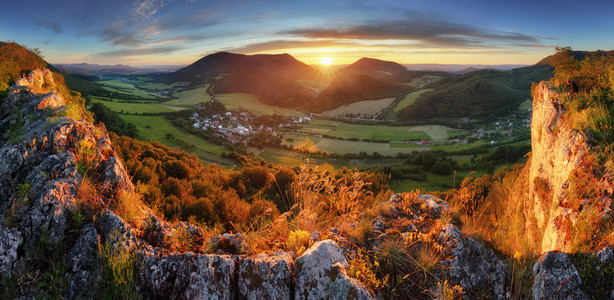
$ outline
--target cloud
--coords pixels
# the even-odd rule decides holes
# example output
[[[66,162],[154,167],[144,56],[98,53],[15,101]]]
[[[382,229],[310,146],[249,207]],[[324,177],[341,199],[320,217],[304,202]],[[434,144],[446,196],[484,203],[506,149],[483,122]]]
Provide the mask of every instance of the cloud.
[[[147,48],[125,48],[107,51],[98,53],[91,55],[92,58],[126,58],[138,56],[153,55],[168,55],[174,52],[182,49],[182,47],[170,45],[155,47]]]
[[[231,50],[237,52],[245,53],[264,52],[274,50],[284,49],[299,48],[321,48],[326,47],[349,46],[356,46],[357,44],[349,42],[343,42],[328,40],[274,40],[265,42],[249,44],[244,46],[229,48],[226,50]]]
[[[501,32],[457,22],[446,20],[444,16],[430,15],[418,12],[408,11],[403,18],[395,20],[375,20],[338,28],[315,28],[299,29],[282,32],[280,33],[297,37],[340,40],[347,39],[374,40],[403,40],[417,42],[434,47],[461,47],[465,48],[480,47],[488,47],[493,44],[519,44],[539,47],[543,45],[540,39],[534,36],[516,32]]]
[[[135,19],[139,21],[144,21],[149,19],[153,16],[162,8],[167,4],[164,0],[143,0],[141,1],[135,1],[132,10],[132,14]]]
[[[53,22],[41,19],[36,22],[36,25],[41,26],[50,30],[55,34],[59,34],[63,32],[63,29],[61,24],[56,22]]]

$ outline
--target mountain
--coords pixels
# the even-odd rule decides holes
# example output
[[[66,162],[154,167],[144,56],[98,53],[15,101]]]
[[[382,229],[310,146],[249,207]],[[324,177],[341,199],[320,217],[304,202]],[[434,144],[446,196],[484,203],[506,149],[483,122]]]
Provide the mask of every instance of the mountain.
[[[385,82],[364,74],[350,74],[346,75],[339,75],[333,80],[329,86],[318,95],[310,106],[310,110],[316,112],[320,112],[338,107],[342,105],[365,100],[372,100],[390,97],[396,97],[407,92],[409,88],[405,85]]]
[[[490,117],[505,114],[517,108],[520,103],[529,99],[531,86],[533,82],[549,79],[552,75],[552,67],[542,65],[515,69],[509,71],[481,70],[454,77],[449,77],[434,83],[429,86],[433,91],[422,94],[415,103],[399,111],[397,115],[400,119],[413,119],[422,120],[432,118],[449,118],[462,117],[477,118]]]
[[[339,69],[337,73],[344,74],[365,74],[369,75],[373,77],[378,77],[395,74],[400,72],[407,71],[407,68],[402,65],[395,62],[363,57],[354,63],[346,67]]]
[[[92,76],[117,75],[126,75],[147,73],[164,72],[174,71],[180,68],[177,66],[160,66],[144,68],[137,68],[127,65],[123,65],[119,64],[115,65],[103,65],[83,63],[77,64],[55,64],[56,67],[66,73],[79,75]]]
[[[300,108],[312,101],[313,97],[308,89],[298,84],[294,81],[281,76],[260,71],[246,67],[242,67],[237,69],[230,74],[218,80],[215,84],[214,91],[216,94],[229,93],[249,93],[255,95],[262,103],[290,108]]]
[[[409,70],[422,71],[435,71],[454,72],[458,72],[464,69],[473,68],[477,70],[482,69],[508,70],[511,70],[517,68],[525,67],[528,65],[505,64],[507,65],[490,65],[468,64],[436,64],[432,63],[430,64],[404,64]]]
[[[166,82],[171,82],[186,81],[196,85],[212,81],[220,74],[224,75],[232,73],[238,69],[244,67],[289,78],[294,80],[299,79],[314,78],[317,73],[313,68],[297,60],[289,54],[269,54],[249,55],[237,54],[226,52],[219,52],[204,57],[186,67],[171,73],[159,75],[158,80]]]

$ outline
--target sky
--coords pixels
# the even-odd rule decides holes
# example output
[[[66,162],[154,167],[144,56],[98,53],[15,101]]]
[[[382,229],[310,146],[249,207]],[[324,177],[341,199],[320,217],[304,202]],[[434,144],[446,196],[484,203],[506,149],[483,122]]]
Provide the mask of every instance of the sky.
[[[128,64],[135,66],[162,65],[187,65],[206,55],[221,51],[247,54],[288,53],[307,64],[316,64],[324,57],[328,57],[336,64],[350,64],[363,56],[394,61],[405,64],[517,64],[530,65],[555,52],[555,46],[570,46],[576,50],[614,50],[614,1],[524,0],[430,0],[426,1],[404,0],[353,1],[349,0],[215,0],[30,0],[22,7],[0,11],[0,41],[13,41],[31,48],[39,48],[46,60],[52,63]]]

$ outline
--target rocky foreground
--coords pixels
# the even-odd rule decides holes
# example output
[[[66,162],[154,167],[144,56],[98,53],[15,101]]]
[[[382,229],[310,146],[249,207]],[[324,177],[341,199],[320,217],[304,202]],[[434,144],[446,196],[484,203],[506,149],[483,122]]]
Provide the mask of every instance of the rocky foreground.
[[[348,260],[356,257],[357,242],[333,229],[325,235],[331,239],[320,240],[318,232],[311,233],[312,246],[299,256],[292,252],[279,251],[270,253],[246,254],[244,238],[240,235],[226,234],[214,237],[206,248],[196,252],[177,252],[169,246],[169,240],[177,240],[177,231],[187,234],[193,242],[205,239],[202,229],[183,222],[172,225],[159,218],[144,206],[134,208],[142,218],[143,227],[130,220],[122,201],[134,193],[134,187],[115,151],[104,126],[97,127],[82,119],[76,120],[63,113],[70,109],[61,95],[54,91],[53,77],[48,70],[35,70],[26,78],[18,80],[10,89],[9,95],[0,102],[0,271],[5,282],[13,282],[10,292],[4,283],[6,296],[24,299],[63,297],[70,299],[96,298],[98,288],[105,280],[105,265],[110,253],[127,255],[130,269],[134,270],[134,297],[174,299],[372,299],[380,296],[347,274]],[[385,236],[394,232],[403,236],[406,243],[419,242],[439,251],[440,259],[428,271],[441,280],[421,288],[402,290],[404,298],[443,297],[442,286],[458,286],[467,299],[485,298],[508,299],[513,297],[510,288],[510,268],[493,252],[441,217],[449,207],[443,200],[430,196],[393,195],[389,201],[386,211],[372,220],[373,239],[366,244],[373,249],[380,247]],[[577,271],[565,253],[547,252],[534,265],[532,295],[535,299],[588,299]],[[597,254],[600,260],[614,262],[614,254],[607,248]],[[93,190],[84,190],[92,174],[96,174]],[[59,258],[46,267],[52,252]],[[49,266],[52,273],[39,271]],[[110,256],[117,260],[123,256]]]

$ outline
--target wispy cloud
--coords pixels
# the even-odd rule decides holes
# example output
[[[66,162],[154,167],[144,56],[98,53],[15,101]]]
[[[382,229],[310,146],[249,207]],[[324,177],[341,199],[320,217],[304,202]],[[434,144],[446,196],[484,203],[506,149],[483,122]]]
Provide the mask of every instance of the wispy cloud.
[[[59,34],[63,32],[63,30],[62,25],[58,22],[54,22],[46,20],[41,19],[36,22],[36,25],[41,26],[50,30],[55,34]]]
[[[397,20],[374,20],[336,28],[323,28],[319,27],[293,30],[281,32],[283,34],[298,37],[341,40],[348,39],[375,40],[405,40],[433,47],[459,47],[464,48],[479,47],[488,47],[498,44],[521,44],[525,46],[539,47],[543,45],[541,39],[531,35],[515,32],[507,32],[495,31],[462,23],[445,20],[443,16],[425,14],[411,11],[406,13],[405,17]]]

